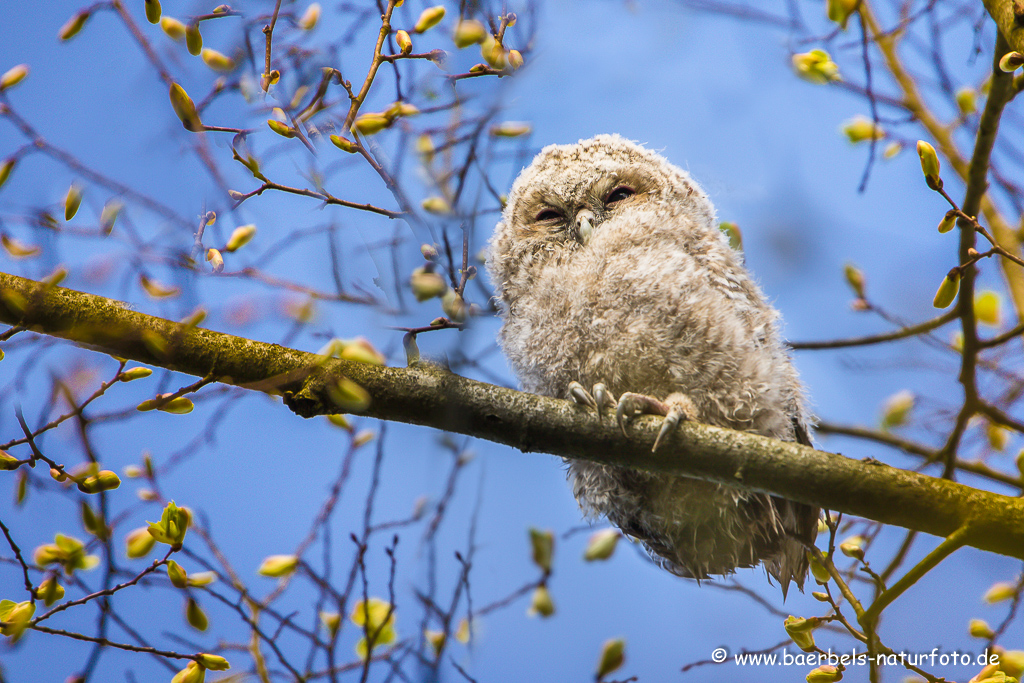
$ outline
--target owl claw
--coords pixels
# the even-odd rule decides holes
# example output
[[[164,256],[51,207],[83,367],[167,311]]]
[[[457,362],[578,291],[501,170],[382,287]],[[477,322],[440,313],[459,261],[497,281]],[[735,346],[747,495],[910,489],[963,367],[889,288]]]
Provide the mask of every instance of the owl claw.
[[[578,404],[588,406],[595,409],[599,422],[602,418],[602,414],[605,408],[611,408],[615,406],[615,399],[603,383],[598,383],[593,386],[592,392],[588,392],[579,382],[572,381],[569,385],[569,394],[571,399]]]
[[[686,417],[684,409],[679,406],[672,406],[665,417],[654,444],[652,448],[652,452],[656,452],[663,438],[677,427],[681,420]]]
[[[600,421],[602,413],[605,408],[611,409],[617,405],[614,397],[608,390],[605,384],[601,383],[596,383],[593,388],[593,397],[597,405],[597,414]]]
[[[574,381],[569,384],[569,393],[572,400],[578,404],[586,405],[597,410],[598,405],[594,398],[579,382]]]
[[[691,400],[683,394],[673,394],[667,398],[665,402],[646,395],[626,392],[620,398],[616,411],[616,417],[623,434],[627,436],[626,427],[627,422],[637,415],[642,414],[663,415],[664,419],[651,451],[656,451],[665,436],[675,429],[682,420],[695,418],[696,410]]]

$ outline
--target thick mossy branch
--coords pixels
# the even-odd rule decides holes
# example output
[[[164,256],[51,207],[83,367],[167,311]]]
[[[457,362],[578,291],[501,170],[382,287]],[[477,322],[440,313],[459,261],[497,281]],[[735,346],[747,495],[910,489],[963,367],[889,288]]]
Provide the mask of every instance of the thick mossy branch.
[[[112,355],[283,396],[294,412],[305,417],[341,412],[331,399],[332,387],[343,376],[361,385],[371,397],[365,416],[432,427],[513,446],[517,449],[688,476],[778,495],[789,499],[944,537],[969,526],[965,545],[1024,559],[1024,501],[868,461],[859,461],[788,442],[693,423],[683,424],[654,454],[650,451],[657,429],[657,418],[639,418],[626,439],[611,419],[598,420],[593,412],[565,401],[518,392],[463,378],[424,362],[409,368],[391,368],[334,359],[324,363],[320,356],[230,335],[194,328],[133,311],[120,302],[0,273],[0,322],[24,326],[39,333],[65,338]]]
[[[1006,40],[1010,48],[1024,54],[1024,12],[1017,13],[1017,8],[1024,9],[1016,0],[984,0],[984,6],[997,25],[1000,32]]]

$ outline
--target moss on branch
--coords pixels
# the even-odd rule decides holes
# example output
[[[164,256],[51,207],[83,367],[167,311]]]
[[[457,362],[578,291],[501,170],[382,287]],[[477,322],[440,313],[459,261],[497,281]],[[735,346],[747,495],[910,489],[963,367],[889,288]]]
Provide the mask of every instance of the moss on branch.
[[[566,401],[523,393],[460,377],[423,361],[408,368],[391,368],[334,359],[327,362],[314,354],[185,325],[133,311],[125,303],[0,273],[0,322],[24,326],[39,333],[68,339],[111,355],[269,393],[281,393],[292,410],[305,417],[340,412],[331,399],[331,386],[344,376],[364,387],[371,399],[363,415],[451,431],[512,446],[518,449],[693,477],[754,490],[943,537],[967,527],[965,545],[1024,559],[1024,501],[896,468],[872,460],[860,461],[787,442],[693,423],[683,424],[655,454],[650,451],[658,426],[657,418],[638,418],[627,439],[610,419],[599,421],[592,412]]]

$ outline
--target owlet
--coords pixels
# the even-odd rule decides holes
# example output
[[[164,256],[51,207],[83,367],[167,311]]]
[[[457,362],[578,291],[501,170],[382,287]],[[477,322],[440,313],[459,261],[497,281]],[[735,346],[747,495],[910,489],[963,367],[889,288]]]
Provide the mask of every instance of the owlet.
[[[526,392],[575,400],[599,411],[614,407],[621,425],[638,412],[664,415],[663,434],[683,419],[809,444],[807,415],[801,386],[777,327],[778,317],[744,267],[743,258],[717,227],[713,205],[695,181],[660,155],[616,135],[603,135],[574,144],[547,146],[517,178],[489,248],[488,268],[497,291],[503,322],[499,341]],[[819,510],[772,496],[689,478],[571,460],[567,471],[576,497],[586,515],[604,515],[624,532],[640,540],[660,566],[680,576],[701,579],[762,563],[786,592],[792,579],[801,586],[808,566],[801,542],[814,540]]]

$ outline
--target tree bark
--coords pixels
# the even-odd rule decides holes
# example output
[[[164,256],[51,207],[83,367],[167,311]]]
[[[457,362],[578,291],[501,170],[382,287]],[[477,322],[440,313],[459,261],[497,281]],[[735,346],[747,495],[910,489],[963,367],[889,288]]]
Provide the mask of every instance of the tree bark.
[[[627,438],[611,419],[599,420],[593,411],[566,401],[528,394],[464,378],[422,360],[405,369],[325,358],[276,345],[193,327],[136,312],[122,302],[0,273],[0,322],[23,326],[37,333],[61,337],[108,354],[196,376],[283,396],[287,406],[303,417],[343,412],[332,398],[332,389],[343,376],[357,383],[369,393],[370,403],[359,415],[426,426],[506,444],[525,452],[544,452],[563,457],[687,476],[763,493],[944,537],[967,527],[967,545],[1024,560],[1024,501],[944,480],[894,468],[870,459],[862,461],[760,436],[693,423],[682,424],[655,453],[650,452],[660,420],[648,416],[635,420]]]
[[[1024,3],[1019,0],[984,0],[984,5],[989,14],[995,21],[1000,31],[1012,50],[1024,53]],[[1003,55],[996,55],[997,60]]]

